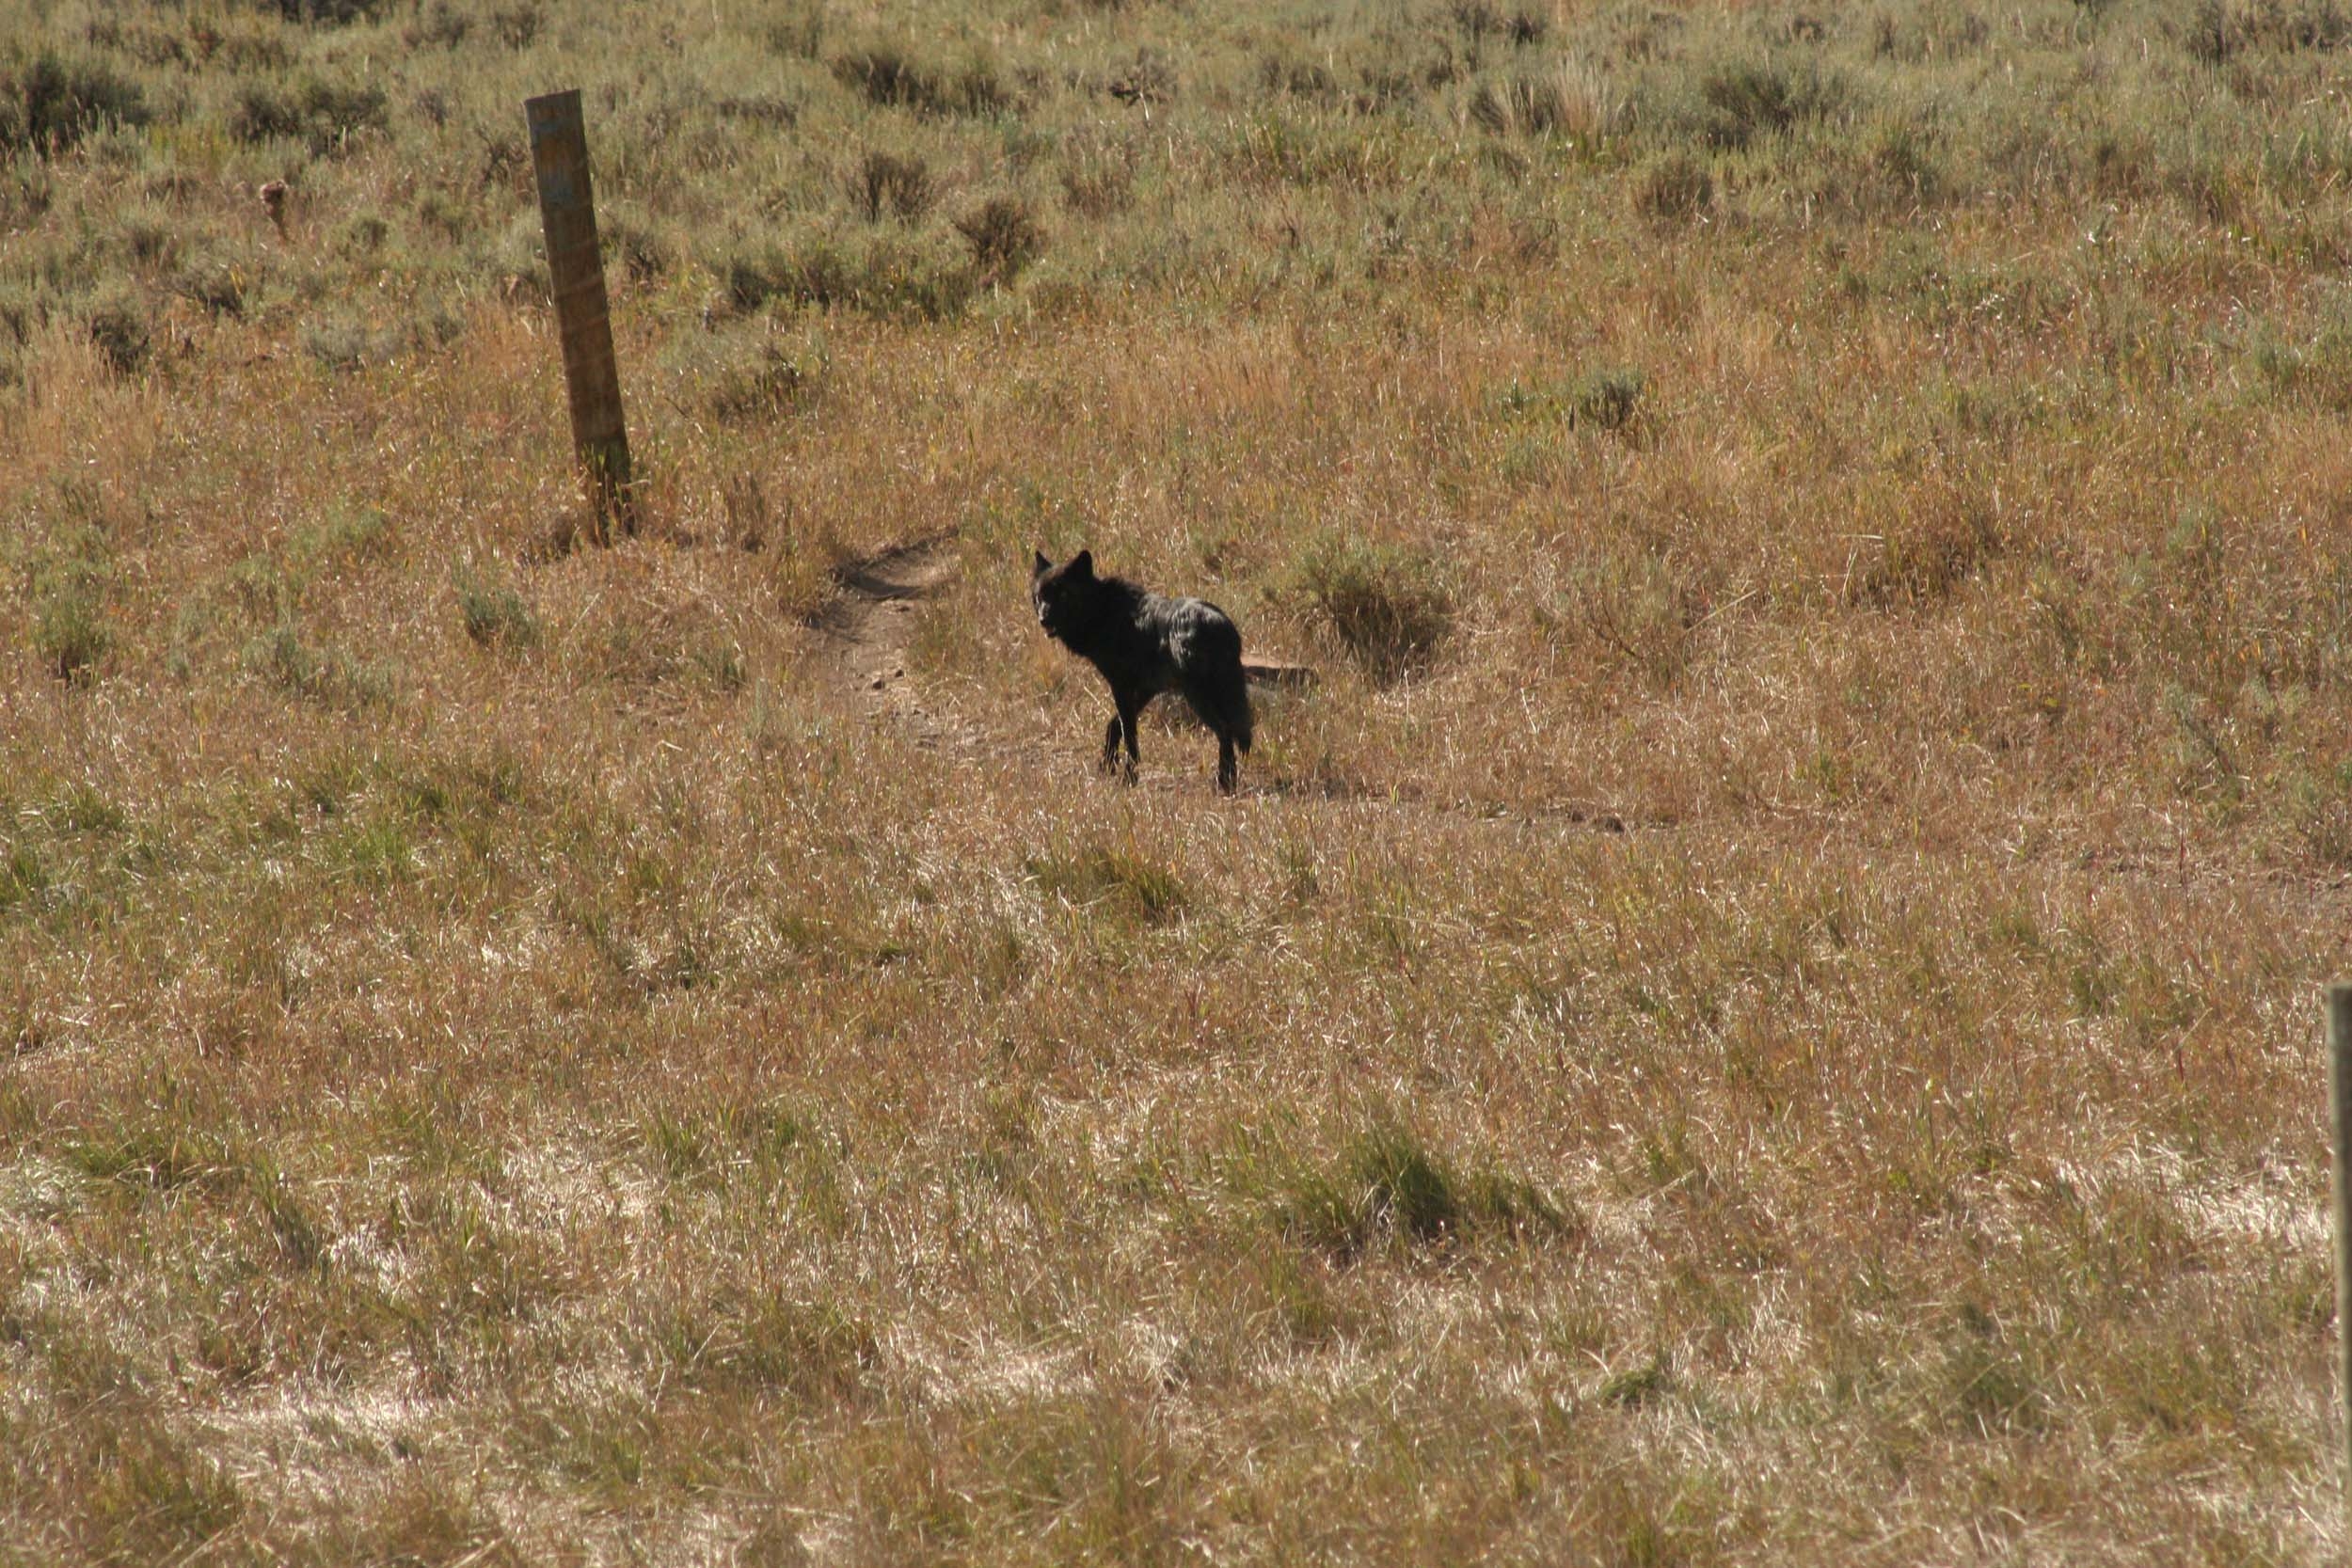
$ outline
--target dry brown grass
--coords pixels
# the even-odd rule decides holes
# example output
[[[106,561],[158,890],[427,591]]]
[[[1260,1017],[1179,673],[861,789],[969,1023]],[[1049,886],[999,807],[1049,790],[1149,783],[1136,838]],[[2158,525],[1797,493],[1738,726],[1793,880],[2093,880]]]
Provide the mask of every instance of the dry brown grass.
[[[2288,129],[2342,70],[2258,7],[2220,62],[2130,6],[1895,8],[1836,28],[1821,78],[1718,68],[1818,43],[1796,14],[1430,10],[1395,38],[1351,14],[1321,54],[1237,31],[1133,105],[1104,88],[1206,24],[1185,8],[1022,8],[904,64],[939,100],[866,101],[884,13],[758,20],[793,110],[726,111],[786,150],[738,168],[676,73],[748,104],[726,24],[679,17],[659,70],[604,111],[675,163],[599,165],[642,242],[612,263],[647,529],[612,550],[580,547],[560,383],[509,166],[465,122],[527,72],[501,53],[390,84],[387,129],[312,155],[283,242],[235,182],[266,171],[154,86],[155,132],[93,129],[3,189],[0,353],[0,1561],[903,1561],[2321,1562],[2339,1554],[2314,991],[2344,960],[2352,816],[2341,305],[2313,235],[2347,198],[2297,185]],[[1314,689],[1267,694],[1239,800],[1217,799],[1202,736],[1152,722],[1139,788],[1094,777],[1099,685],[1039,636],[1023,596],[1029,548],[1088,545],[1106,567],[1218,598],[1259,650],[1314,659]],[[553,70],[584,48],[566,12],[387,6],[341,28],[163,7],[68,40],[226,105],[241,72],[349,70],[370,38],[458,32]],[[1914,96],[2001,69],[2065,75],[2083,153],[1885,129]],[[839,204],[849,148],[925,160],[937,211],[749,235],[707,188],[732,178]],[[946,587],[871,624],[904,680],[880,702],[821,616],[849,562],[945,533]],[[120,239],[122,209],[161,202],[255,302],[220,310]],[[1027,267],[979,277],[955,220],[1061,191]],[[865,290],[823,305],[737,297],[726,269],[764,245]],[[2193,146],[2156,89],[2169,71],[2229,71],[2233,120]],[[1569,127],[1477,125],[1475,88],[1555,83]],[[72,295],[45,257],[103,254],[121,298]],[[90,312],[130,300],[150,348],[131,372]],[[402,172],[428,151],[463,172],[417,215]],[[1641,195],[1668,158],[1708,176],[1703,203]],[[462,289],[423,232],[485,247]],[[1033,143],[1081,120],[1072,184]]]

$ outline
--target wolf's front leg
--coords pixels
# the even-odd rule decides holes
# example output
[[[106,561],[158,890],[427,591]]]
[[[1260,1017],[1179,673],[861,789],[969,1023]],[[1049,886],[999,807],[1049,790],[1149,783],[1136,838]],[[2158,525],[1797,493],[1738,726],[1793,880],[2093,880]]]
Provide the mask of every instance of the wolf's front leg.
[[[1120,742],[1122,720],[1120,716],[1115,714],[1109,721],[1105,732],[1103,750],[1097,770],[1110,774],[1117,767],[1117,752]]]

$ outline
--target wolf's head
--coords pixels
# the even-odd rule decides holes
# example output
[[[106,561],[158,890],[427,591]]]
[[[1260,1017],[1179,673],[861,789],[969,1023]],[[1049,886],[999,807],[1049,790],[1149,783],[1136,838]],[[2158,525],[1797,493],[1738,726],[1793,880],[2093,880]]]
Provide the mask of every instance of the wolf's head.
[[[1086,614],[1099,588],[1089,550],[1083,550],[1057,567],[1041,551],[1034,552],[1031,586],[1032,603],[1041,627],[1051,637],[1065,641],[1073,628]]]

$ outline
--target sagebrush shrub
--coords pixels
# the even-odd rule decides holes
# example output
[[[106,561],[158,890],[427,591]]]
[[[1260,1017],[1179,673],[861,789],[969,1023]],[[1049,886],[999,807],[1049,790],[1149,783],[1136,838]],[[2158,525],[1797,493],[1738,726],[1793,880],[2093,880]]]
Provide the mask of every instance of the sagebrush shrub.
[[[129,293],[114,293],[103,299],[91,309],[86,323],[88,335],[109,367],[121,375],[135,375],[146,368],[151,350],[151,336],[145,308]]]
[[[1616,369],[1594,372],[1574,387],[1568,411],[1570,425],[1612,431],[1622,430],[1633,420],[1646,380],[1639,371]]]
[[[1714,182],[1708,165],[1685,150],[1673,149],[1651,157],[1635,175],[1630,187],[1630,199],[1637,213],[1656,220],[1686,219],[1708,209],[1714,198]]]
[[[90,133],[107,124],[143,124],[150,118],[144,92],[136,82],[126,78],[103,62],[61,55],[47,49],[29,55],[0,62],[0,152],[28,151],[46,155],[67,150]]]
[[[877,104],[935,115],[989,116],[1009,108],[1013,97],[988,61],[975,58],[946,66],[918,57],[895,41],[878,40],[837,55],[830,67],[835,78]]]
[[[933,195],[928,165],[919,156],[900,156],[878,150],[867,150],[846,177],[845,183],[851,208],[868,222],[878,221],[885,215],[904,220],[917,219],[929,210]]]
[[[979,208],[956,221],[955,228],[971,246],[983,282],[1008,282],[1042,251],[1045,239],[1026,202],[1019,197],[1000,196],[988,199]]]
[[[302,140],[315,156],[340,150],[355,134],[385,124],[387,99],[382,89],[370,84],[331,80],[319,75],[305,75],[292,82],[247,82],[239,88],[228,118],[229,132],[240,141],[258,142],[279,136]]]
[[[755,310],[776,299],[823,309],[845,307],[883,318],[937,320],[952,317],[963,309],[978,280],[963,260],[946,254],[927,237],[884,231],[866,236],[809,235],[786,245],[772,242],[737,252],[719,266],[729,302],[739,309]]]
[[[1336,536],[1325,536],[1305,549],[1293,572],[1293,590],[1311,617],[1327,627],[1345,649],[1376,681],[1390,682],[1426,671],[1451,630],[1454,615],[1453,597],[1434,560],[1420,554]]]

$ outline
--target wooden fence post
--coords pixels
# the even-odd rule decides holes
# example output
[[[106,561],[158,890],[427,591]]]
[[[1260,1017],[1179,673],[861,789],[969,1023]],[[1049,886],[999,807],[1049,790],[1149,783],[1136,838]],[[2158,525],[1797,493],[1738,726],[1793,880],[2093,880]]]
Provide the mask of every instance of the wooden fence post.
[[[580,90],[573,89],[528,99],[526,108],[554,302],[559,320],[573,436],[596,504],[597,542],[609,543],[612,521],[617,515],[624,532],[635,532],[630,463],[596,221]]]
[[[2347,1488],[2352,1488],[2352,983],[2338,982],[2328,986],[2326,1002],[2329,1095],[2332,1112],[2332,1192],[2337,1312],[2338,1391],[2342,1405],[2342,1436],[2345,1449]]]

